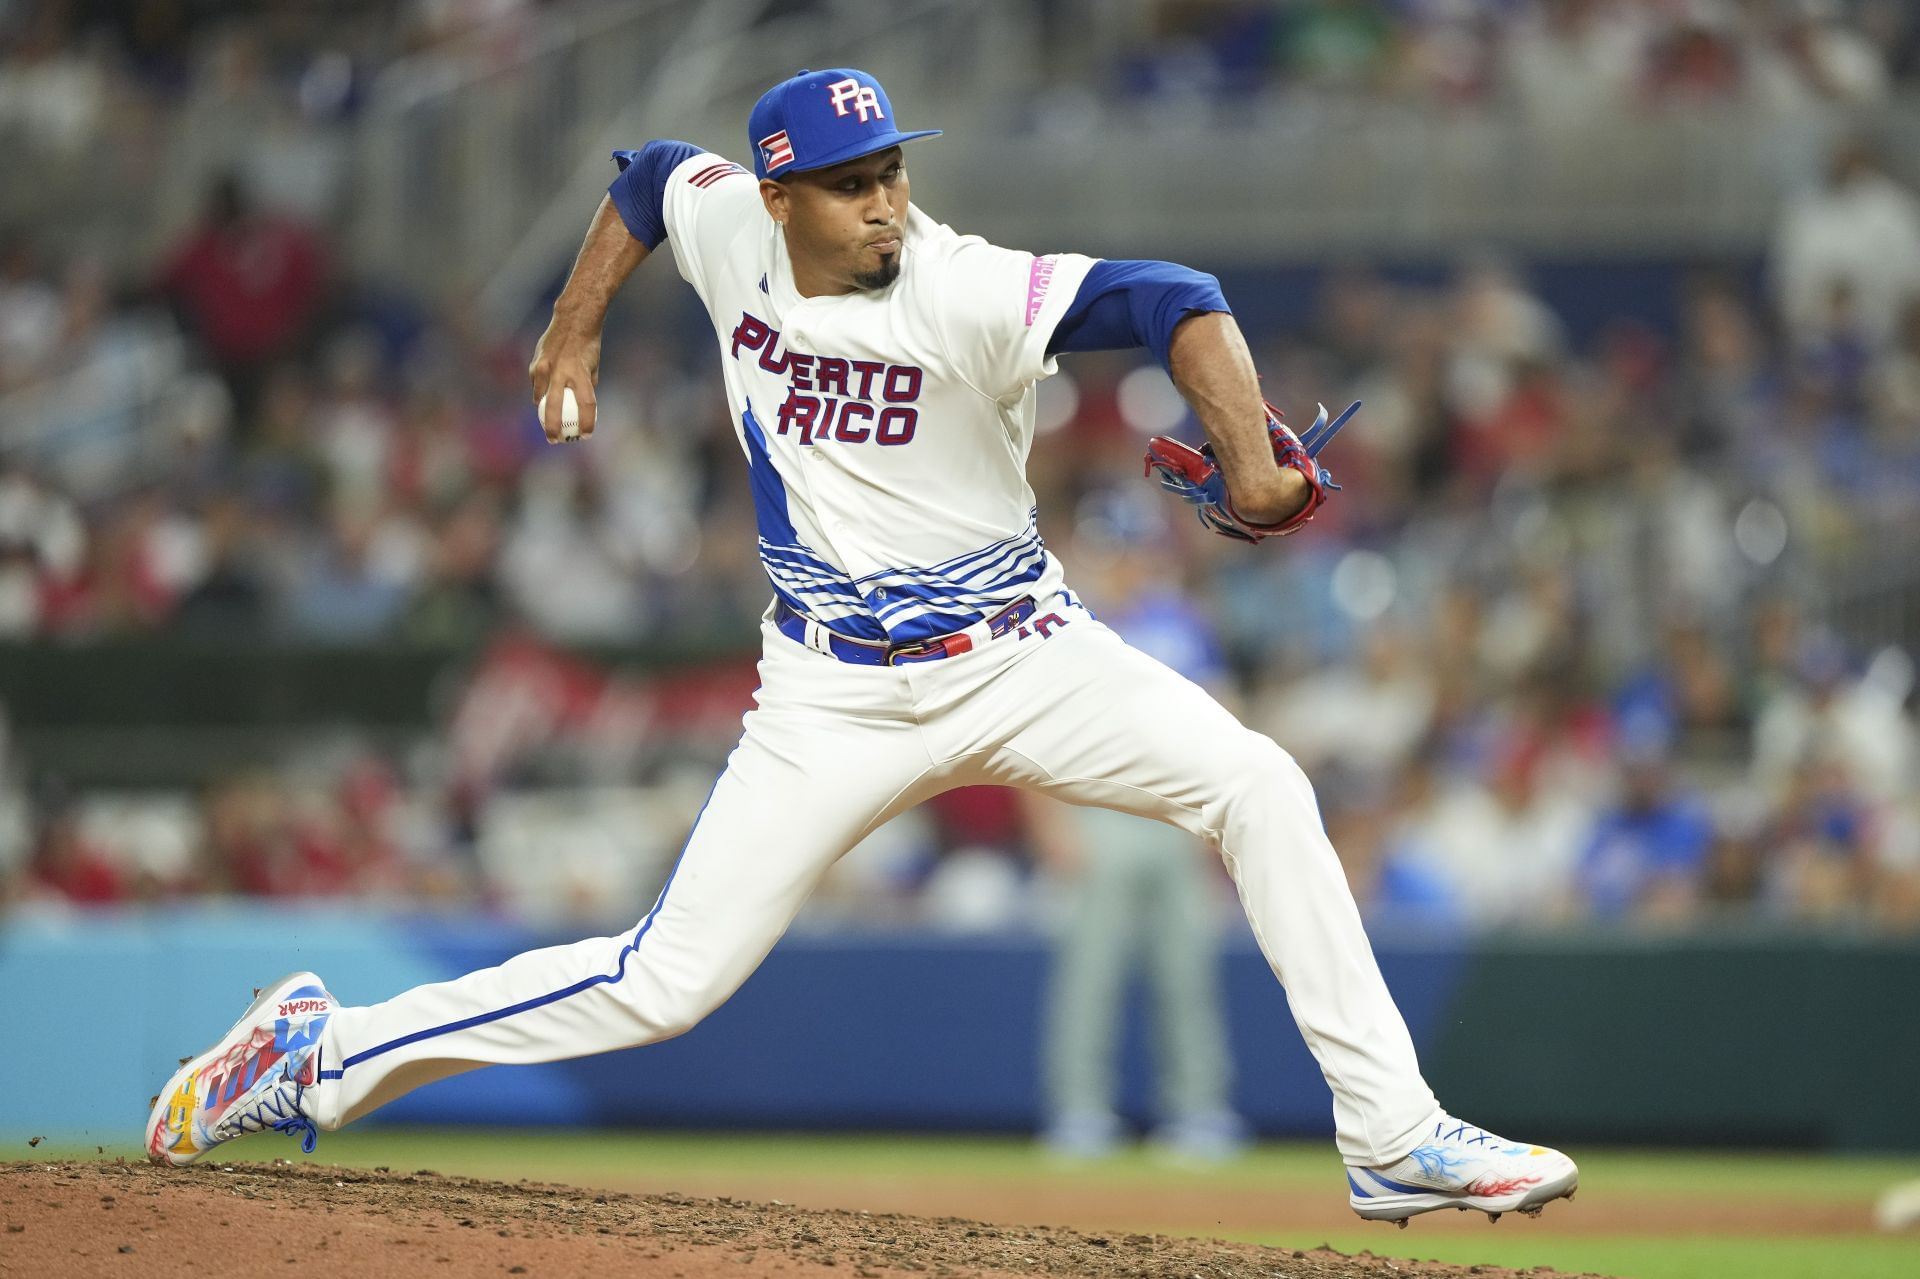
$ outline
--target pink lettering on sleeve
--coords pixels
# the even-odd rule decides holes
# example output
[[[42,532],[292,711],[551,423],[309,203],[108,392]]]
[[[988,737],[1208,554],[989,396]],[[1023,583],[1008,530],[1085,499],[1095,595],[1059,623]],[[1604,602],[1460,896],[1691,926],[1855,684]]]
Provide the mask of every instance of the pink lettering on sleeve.
[[[1025,319],[1026,326],[1031,328],[1041,310],[1052,281],[1058,255],[1047,255],[1034,258],[1030,264]]]

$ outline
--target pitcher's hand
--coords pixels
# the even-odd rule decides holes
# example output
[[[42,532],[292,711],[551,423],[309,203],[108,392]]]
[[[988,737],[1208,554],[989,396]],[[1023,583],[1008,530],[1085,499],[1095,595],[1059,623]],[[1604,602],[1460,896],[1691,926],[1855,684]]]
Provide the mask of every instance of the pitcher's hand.
[[[592,437],[597,417],[595,391],[602,343],[599,334],[583,335],[562,330],[557,319],[539,339],[529,373],[534,403],[541,407],[541,425],[548,443],[561,443],[564,390],[571,389],[578,407],[580,439]]]

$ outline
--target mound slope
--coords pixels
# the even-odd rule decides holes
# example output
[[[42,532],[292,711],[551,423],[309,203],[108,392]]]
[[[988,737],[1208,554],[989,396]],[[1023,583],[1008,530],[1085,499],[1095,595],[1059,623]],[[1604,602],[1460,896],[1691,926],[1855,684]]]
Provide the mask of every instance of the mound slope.
[[[1512,1279],[1516,1272],[1485,1266],[1465,1267],[1143,1234],[1101,1234],[1040,1226],[998,1226],[960,1219],[805,1209],[777,1203],[594,1191],[530,1182],[507,1184],[440,1175],[285,1163],[224,1163],[173,1170],[115,1161],[0,1164],[0,1275],[175,1275],[299,1273],[288,1269],[308,1262],[364,1277],[637,1275],[681,1279],[778,1275],[785,1279],[875,1279],[908,1275],[961,1279],[1436,1279],[1472,1274],[1480,1279]]]

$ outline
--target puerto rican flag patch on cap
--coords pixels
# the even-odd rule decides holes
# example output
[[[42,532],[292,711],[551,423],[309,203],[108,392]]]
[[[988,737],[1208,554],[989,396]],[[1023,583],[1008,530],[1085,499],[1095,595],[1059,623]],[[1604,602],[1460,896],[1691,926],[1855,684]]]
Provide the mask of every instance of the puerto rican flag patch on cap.
[[[769,172],[793,161],[793,152],[788,133],[783,130],[759,141],[759,145]]]

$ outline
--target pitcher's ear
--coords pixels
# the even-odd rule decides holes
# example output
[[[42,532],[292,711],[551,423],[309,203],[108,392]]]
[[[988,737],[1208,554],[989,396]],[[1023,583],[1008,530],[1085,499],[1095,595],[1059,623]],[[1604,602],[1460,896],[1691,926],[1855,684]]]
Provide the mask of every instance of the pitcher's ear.
[[[787,219],[790,202],[790,193],[785,185],[771,178],[760,180],[759,187],[765,209],[773,220],[783,224]]]

